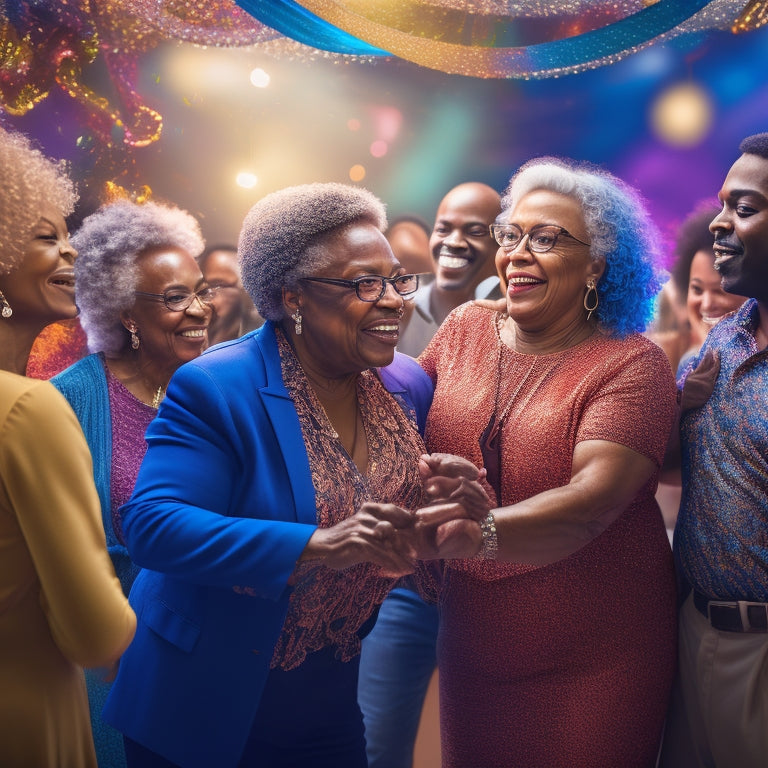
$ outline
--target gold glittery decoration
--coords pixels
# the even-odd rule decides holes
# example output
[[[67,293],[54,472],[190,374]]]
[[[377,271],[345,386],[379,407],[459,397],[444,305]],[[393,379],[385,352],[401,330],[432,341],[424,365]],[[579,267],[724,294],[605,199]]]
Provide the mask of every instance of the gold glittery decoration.
[[[152,189],[147,185],[142,185],[139,190],[132,191],[112,180],[105,181],[102,198],[105,203],[112,203],[121,200],[129,200],[138,204],[142,204],[150,200],[152,196]]]
[[[731,28],[732,32],[736,33],[740,33],[754,30],[768,23],[768,0],[753,0],[745,6],[743,10],[735,20]]]

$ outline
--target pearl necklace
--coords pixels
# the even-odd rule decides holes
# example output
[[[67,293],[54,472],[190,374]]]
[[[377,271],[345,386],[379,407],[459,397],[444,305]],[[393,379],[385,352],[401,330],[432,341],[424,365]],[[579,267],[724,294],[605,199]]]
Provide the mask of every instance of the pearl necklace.
[[[154,395],[152,400],[151,407],[158,410],[160,403],[163,399],[165,395],[166,391],[165,387],[159,386]]]

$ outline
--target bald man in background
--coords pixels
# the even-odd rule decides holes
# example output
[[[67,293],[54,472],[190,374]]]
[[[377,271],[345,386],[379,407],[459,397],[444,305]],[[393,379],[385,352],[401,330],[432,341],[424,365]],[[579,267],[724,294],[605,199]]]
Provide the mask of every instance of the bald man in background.
[[[490,235],[489,228],[501,211],[500,196],[492,187],[480,182],[465,182],[451,189],[442,200],[438,208],[429,244],[435,268],[435,279],[419,289],[414,299],[415,306],[411,319],[400,337],[397,350],[415,357],[422,352],[442,322],[455,307],[474,299],[496,299],[502,296],[495,267],[495,256],[498,246]]]

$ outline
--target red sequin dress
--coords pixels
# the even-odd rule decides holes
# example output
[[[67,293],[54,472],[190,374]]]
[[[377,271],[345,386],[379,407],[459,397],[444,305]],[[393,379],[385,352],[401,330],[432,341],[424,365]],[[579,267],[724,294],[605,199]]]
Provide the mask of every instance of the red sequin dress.
[[[675,667],[676,643],[675,587],[670,547],[655,498],[655,476],[611,527],[573,555],[545,567],[477,560],[454,561],[444,564],[440,592],[441,626],[438,644],[443,768],[653,768]],[[478,441],[495,408],[497,380],[499,410],[513,399],[502,428],[501,459],[501,504],[508,505],[569,482],[574,446],[582,440],[609,440],[626,446],[661,463],[674,409],[675,386],[664,352],[639,334],[619,341],[598,333],[571,349],[545,356],[518,354],[499,341],[495,313],[467,304],[449,317],[419,360],[437,385],[425,435],[429,451],[456,453],[483,465]]]

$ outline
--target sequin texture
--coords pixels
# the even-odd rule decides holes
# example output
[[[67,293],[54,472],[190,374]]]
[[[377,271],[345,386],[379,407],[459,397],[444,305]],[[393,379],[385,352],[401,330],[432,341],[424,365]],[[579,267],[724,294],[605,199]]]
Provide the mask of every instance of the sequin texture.
[[[675,589],[671,553],[660,513],[653,497],[656,481],[653,477],[613,525],[575,554],[545,567],[480,560],[457,561],[444,566],[440,591],[441,624],[438,647],[444,768],[508,765],[530,768],[572,768],[592,765],[653,768],[675,667],[676,645]],[[569,482],[574,445],[585,439],[617,442],[661,463],[674,413],[675,386],[664,352],[639,334],[616,340],[597,333],[572,349],[545,356],[524,355],[503,347],[500,406],[514,398],[502,427],[501,482],[504,506]],[[428,450],[458,453],[481,465],[479,438],[494,409],[496,368],[499,351],[493,313],[469,304],[451,314],[419,360],[437,385],[426,433]]]

